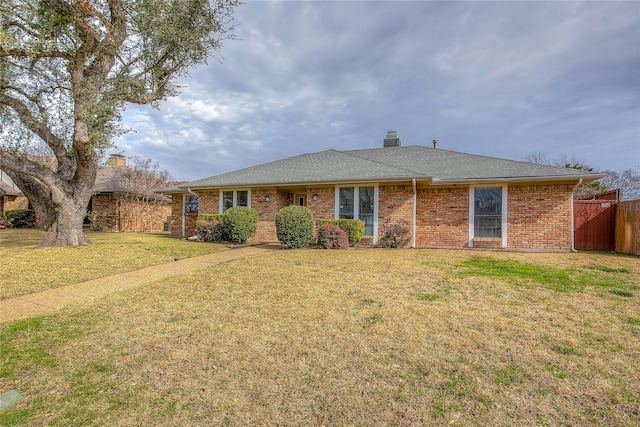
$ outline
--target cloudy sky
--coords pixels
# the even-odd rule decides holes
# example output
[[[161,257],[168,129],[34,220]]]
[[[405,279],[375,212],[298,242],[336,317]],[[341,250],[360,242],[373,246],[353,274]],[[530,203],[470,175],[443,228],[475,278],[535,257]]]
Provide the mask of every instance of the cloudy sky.
[[[439,139],[438,148],[519,160],[532,153],[545,153],[549,158],[573,154],[597,169],[623,170],[640,164],[640,2],[605,1],[601,2],[476,2],[389,1],[279,2],[247,0],[236,12],[238,41],[228,41],[222,50],[223,63],[213,60],[190,73],[179,96],[163,103],[159,112],[148,107],[130,106],[125,114],[125,125],[135,130],[116,141],[118,153],[156,160],[178,180],[193,180],[294,155],[328,149],[381,148],[387,130],[397,130],[403,145],[432,145],[432,139]]]

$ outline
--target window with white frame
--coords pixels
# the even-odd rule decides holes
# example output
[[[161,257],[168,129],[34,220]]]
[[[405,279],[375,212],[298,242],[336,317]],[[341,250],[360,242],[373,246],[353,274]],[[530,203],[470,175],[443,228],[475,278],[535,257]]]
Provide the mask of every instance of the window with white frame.
[[[227,210],[232,207],[241,206],[250,207],[250,192],[247,190],[229,190],[227,191],[221,191],[220,204],[220,212],[223,213]]]
[[[473,189],[473,210],[474,214],[473,219],[473,233],[474,237],[487,238],[502,238],[503,210],[503,188],[499,186],[497,187],[477,187]]]
[[[376,205],[375,186],[363,186],[361,187],[342,187],[338,188],[337,197],[337,202],[336,217],[339,219],[361,219],[365,224],[365,235],[373,236],[374,232]]]

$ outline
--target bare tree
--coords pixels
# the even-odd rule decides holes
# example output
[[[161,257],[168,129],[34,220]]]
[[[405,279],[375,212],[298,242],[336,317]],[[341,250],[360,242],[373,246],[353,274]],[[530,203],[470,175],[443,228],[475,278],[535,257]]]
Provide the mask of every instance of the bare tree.
[[[126,103],[153,104],[177,94],[176,78],[221,50],[222,41],[234,38],[233,10],[240,3],[236,0],[3,0],[0,4],[0,166],[27,196],[47,231],[41,246],[70,246],[87,243],[82,227],[85,210],[91,196],[100,158],[115,136],[124,132],[119,123]]]
[[[148,159],[143,160],[137,157],[132,157],[132,167],[115,167],[111,176],[111,186],[113,190],[113,197],[118,203],[120,218],[120,229],[128,231],[150,231],[153,221],[158,219],[158,207],[168,204],[168,198],[154,191],[167,186],[171,181],[171,177],[168,171],[161,169],[158,163]]]
[[[569,155],[563,153],[555,158],[551,158],[544,152],[534,152],[526,155],[522,160],[530,163],[560,167],[564,167],[596,172],[604,175],[602,179],[578,187],[574,193],[574,198],[588,198],[592,197],[596,194],[607,190],[620,189],[621,196],[621,200],[628,200],[640,198],[640,165],[625,170],[620,172],[609,170],[597,171],[586,165],[584,160],[579,158],[575,154]]]

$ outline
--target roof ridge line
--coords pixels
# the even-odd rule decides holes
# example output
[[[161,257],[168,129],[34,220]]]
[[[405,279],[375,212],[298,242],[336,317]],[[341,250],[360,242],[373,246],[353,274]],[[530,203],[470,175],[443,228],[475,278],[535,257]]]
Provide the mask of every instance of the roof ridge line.
[[[426,175],[422,173],[409,169],[400,167],[379,161],[373,160],[353,154],[348,153],[347,151],[352,151],[350,152],[358,151],[362,150],[348,150],[343,151],[339,150],[335,150],[348,156],[353,157],[373,163],[379,164],[399,170],[410,172],[411,174],[418,175],[421,177],[426,177],[433,178],[433,176]],[[382,150],[385,148],[378,148],[378,150]],[[388,148],[396,148],[394,147],[385,147]],[[426,146],[421,148],[427,148]],[[375,150],[374,148],[369,150]],[[418,145],[414,147],[419,147]]]

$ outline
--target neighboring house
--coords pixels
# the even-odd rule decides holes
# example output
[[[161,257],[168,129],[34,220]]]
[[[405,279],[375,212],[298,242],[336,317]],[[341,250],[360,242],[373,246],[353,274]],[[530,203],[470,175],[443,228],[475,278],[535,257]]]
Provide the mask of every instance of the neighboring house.
[[[0,169],[0,213],[7,211],[14,210],[29,209],[29,202],[27,198],[15,185],[9,176]]]
[[[291,204],[306,205],[317,218],[360,218],[367,224],[365,232],[374,245],[378,243],[385,224],[405,220],[412,226],[412,247],[548,249],[571,250],[573,245],[572,220],[572,192],[580,184],[599,179],[601,175],[576,169],[552,167],[438,149],[420,146],[402,146],[396,132],[388,132],[382,148],[341,151],[329,150],[292,157],[203,179],[160,190],[172,196],[172,236],[181,237],[194,235],[196,213],[221,213],[232,206],[250,206],[258,212],[260,220],[255,241],[276,241],[275,214],[283,207]]]
[[[102,167],[98,171],[93,189],[94,193],[89,203],[87,210],[96,212],[95,222],[100,224],[106,229],[117,231],[166,231],[168,227],[168,218],[171,214],[171,199],[153,192],[160,186],[153,176],[139,171],[129,166],[128,158],[118,154],[109,157],[107,165]],[[11,179],[0,170],[0,192],[1,212],[18,209],[27,209],[31,206],[26,196],[16,187]]]
[[[157,180],[152,176],[130,167],[127,158],[121,155],[111,155],[106,166],[102,167],[98,170],[93,190],[94,194],[91,199],[88,210],[96,213],[94,223],[115,231],[166,231],[168,227],[168,218],[171,214],[171,200],[167,197],[154,192],[158,187]]]

